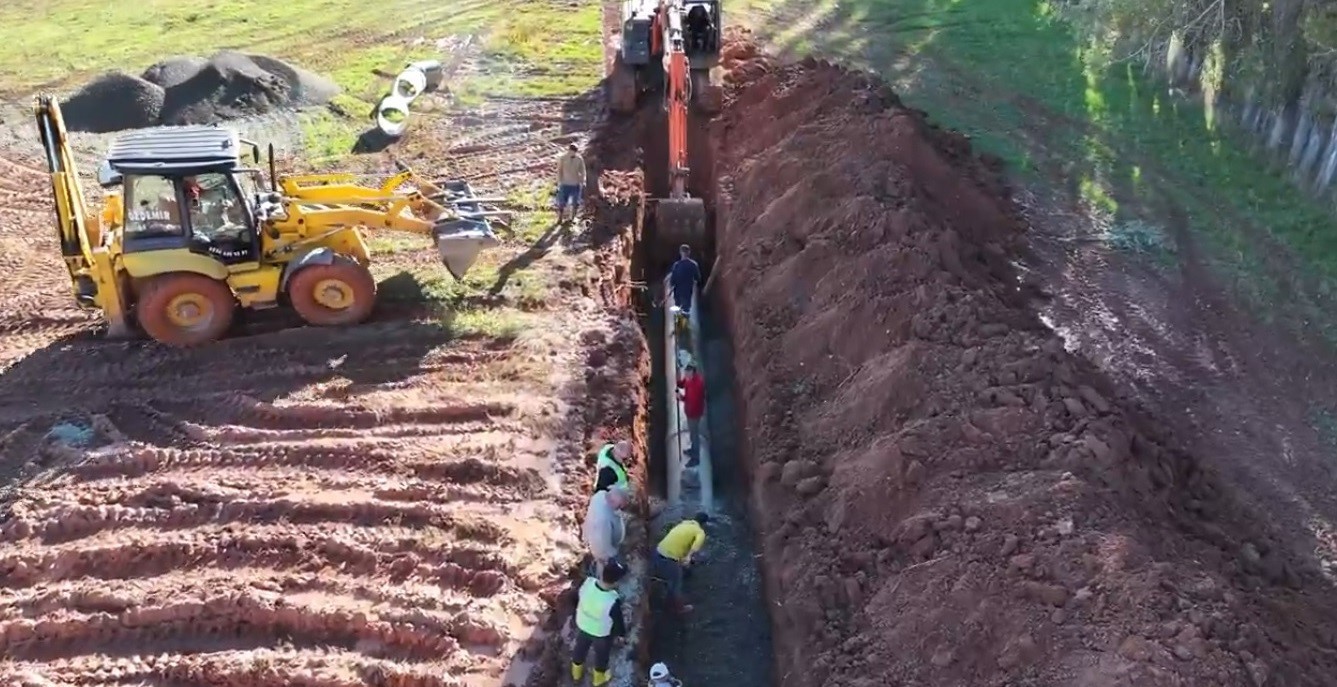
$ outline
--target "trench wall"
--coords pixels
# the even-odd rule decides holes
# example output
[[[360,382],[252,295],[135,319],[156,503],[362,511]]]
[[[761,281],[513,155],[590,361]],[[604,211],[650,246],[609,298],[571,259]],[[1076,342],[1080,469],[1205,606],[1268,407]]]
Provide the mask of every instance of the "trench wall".
[[[713,125],[719,258],[715,294],[734,343],[740,437],[776,644],[776,674],[784,687],[1033,683],[1185,685],[1304,684],[1337,668],[1327,628],[1334,626],[1331,588],[1199,459],[1087,362],[1073,356],[1035,314],[1036,292],[1014,265],[1024,254],[1024,231],[995,162],[977,157],[964,137],[935,127],[876,78],[816,60],[784,65],[761,54],[746,36],[735,31],[725,47],[726,111]]]

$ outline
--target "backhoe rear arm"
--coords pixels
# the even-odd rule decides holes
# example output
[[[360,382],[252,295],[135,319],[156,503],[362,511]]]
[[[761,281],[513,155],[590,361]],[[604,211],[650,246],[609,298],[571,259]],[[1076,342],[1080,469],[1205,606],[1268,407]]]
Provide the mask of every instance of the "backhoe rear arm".
[[[44,95],[37,99],[34,112],[52,185],[62,257],[71,278],[72,290],[78,304],[83,307],[93,306],[101,310],[113,336],[121,336],[128,330],[127,300],[122,292],[111,252],[101,242],[96,218],[89,217],[63,117],[57,99]]]

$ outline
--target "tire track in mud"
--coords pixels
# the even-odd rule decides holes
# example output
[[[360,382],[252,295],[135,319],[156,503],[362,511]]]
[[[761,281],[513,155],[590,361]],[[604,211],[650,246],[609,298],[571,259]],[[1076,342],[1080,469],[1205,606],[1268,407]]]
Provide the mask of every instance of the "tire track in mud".
[[[102,683],[121,684],[203,684],[245,687],[291,687],[295,684],[288,675],[306,673],[301,687],[350,687],[372,684],[399,687],[456,687],[462,683],[449,677],[453,665],[443,662],[400,663],[368,657],[363,654],[322,648],[301,650],[225,650],[204,655],[186,656],[171,654],[129,657],[98,655],[38,664],[20,663],[0,667],[0,681],[22,687],[51,687],[56,684],[42,675],[49,674],[65,683],[88,684],[92,678]]]
[[[74,683],[98,682],[112,671],[166,681],[212,669],[229,680],[251,675],[241,657],[221,663],[190,663],[184,653],[263,649],[281,639],[293,647],[291,685],[311,652],[322,646],[340,649],[336,665],[357,683],[383,660],[392,660],[407,684],[438,684],[418,664],[442,663],[457,676],[500,671],[524,644],[513,628],[537,621],[547,610],[539,592],[553,582],[546,562],[574,555],[575,535],[557,536],[533,524],[564,516],[551,478],[551,445],[524,419],[524,402],[514,398],[461,398],[428,378],[424,388],[369,391],[342,405],[264,400],[253,389],[231,390],[195,402],[165,403],[132,393],[120,410],[104,415],[95,434],[107,446],[63,447],[70,468],[20,487],[0,527],[0,652],[17,661],[67,661],[37,674]],[[128,671],[118,659],[161,648],[160,667]],[[156,434],[160,445],[140,440]],[[386,398],[414,397],[396,404]]]

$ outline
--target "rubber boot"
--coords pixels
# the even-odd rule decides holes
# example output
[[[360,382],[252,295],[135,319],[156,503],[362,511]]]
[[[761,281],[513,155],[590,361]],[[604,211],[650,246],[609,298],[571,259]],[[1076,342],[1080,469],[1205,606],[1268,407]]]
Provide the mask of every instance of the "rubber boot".
[[[610,673],[606,669],[605,671],[595,670],[593,672],[592,683],[593,687],[602,687],[610,681]]]
[[[584,675],[584,668],[583,664],[572,662],[570,666],[570,671],[573,683],[580,683]]]

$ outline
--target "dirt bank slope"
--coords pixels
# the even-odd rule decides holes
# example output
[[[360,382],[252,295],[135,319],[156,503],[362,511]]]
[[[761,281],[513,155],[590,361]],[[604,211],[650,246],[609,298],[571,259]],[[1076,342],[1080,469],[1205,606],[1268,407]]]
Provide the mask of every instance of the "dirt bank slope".
[[[736,342],[739,394],[777,632],[778,672],[786,685],[1322,685],[1337,669],[1332,589],[1315,571],[1285,556],[1266,526],[1239,506],[1203,461],[1178,449],[1172,433],[1148,418],[1041,324],[1011,263],[1024,231],[993,172],[973,156],[964,137],[934,129],[878,81],[825,64],[776,65],[735,34],[727,49],[729,107],[716,128],[721,228],[721,294]]]

